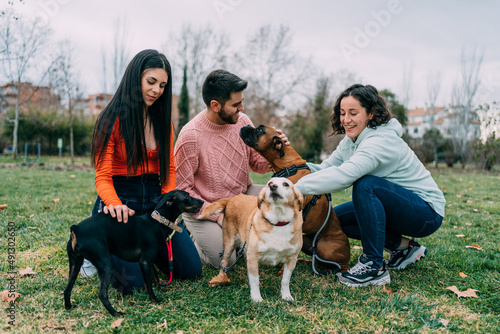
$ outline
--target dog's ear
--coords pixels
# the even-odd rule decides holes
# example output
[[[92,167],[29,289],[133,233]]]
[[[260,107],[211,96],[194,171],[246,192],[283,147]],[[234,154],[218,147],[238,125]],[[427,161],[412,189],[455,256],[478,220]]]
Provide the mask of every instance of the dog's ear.
[[[282,158],[285,154],[285,146],[283,143],[279,138],[280,137],[274,137],[273,139],[274,145],[274,149],[278,150],[280,153],[280,158]]]
[[[293,191],[298,203],[299,209],[299,211],[301,207],[302,209],[303,201],[304,201],[302,193],[294,186],[293,187]]]
[[[265,201],[266,193],[266,191],[267,187],[264,187],[259,193],[257,197],[257,202],[258,208],[260,211],[262,203]]]
[[[170,207],[174,203],[170,200],[176,195],[172,195],[169,191],[169,193],[163,194],[154,199],[153,201],[156,205],[155,210],[157,210],[163,207],[164,206]]]

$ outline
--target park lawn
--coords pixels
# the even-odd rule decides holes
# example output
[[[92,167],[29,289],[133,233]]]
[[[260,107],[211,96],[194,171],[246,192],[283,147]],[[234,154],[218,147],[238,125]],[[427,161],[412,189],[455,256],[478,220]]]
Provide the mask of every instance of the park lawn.
[[[280,299],[278,268],[261,268],[261,284],[264,303],[251,302],[244,263],[240,262],[230,274],[232,283],[226,287],[208,288],[207,281],[218,272],[214,268],[205,267],[201,278],[194,281],[175,281],[166,287],[156,288],[157,294],[165,300],[161,305],[152,304],[143,290],[131,296],[122,296],[110,288],[110,300],[115,309],[127,313],[118,329],[124,333],[152,332],[181,333],[338,333],[378,332],[419,333],[500,333],[500,179],[499,175],[453,174],[440,173],[433,175],[447,198],[447,212],[442,227],[433,235],[419,241],[431,250],[425,259],[403,271],[391,271],[391,283],[385,287],[351,288],[340,284],[331,276],[315,277],[308,261],[300,261],[292,276],[291,290],[296,302],[286,302]],[[8,226],[15,227],[15,288],[21,295],[14,309],[8,310],[9,303],[1,301],[4,310],[0,329],[24,333],[54,331],[83,333],[112,332],[112,324],[116,319],[109,315],[97,297],[99,281],[97,277],[78,279],[73,290],[72,301],[77,307],[69,311],[64,310],[62,293],[67,282],[68,268],[66,245],[69,238],[69,226],[89,216],[95,199],[94,174],[91,170],[71,170],[59,171],[19,167],[15,168],[0,168],[0,205],[7,204],[7,208],[0,212],[0,245],[2,260],[0,264],[0,291],[8,289],[9,265],[8,260]],[[456,286],[460,291],[475,289],[478,297],[460,298],[446,287]],[[337,204],[350,200],[350,190],[333,195],[333,203]],[[351,240],[353,265],[361,253],[359,241]],[[20,276],[19,271],[30,266],[35,274]],[[256,183],[264,183],[270,175],[254,176]],[[9,326],[8,314],[15,314],[15,326]],[[478,245],[482,250],[466,247]]]

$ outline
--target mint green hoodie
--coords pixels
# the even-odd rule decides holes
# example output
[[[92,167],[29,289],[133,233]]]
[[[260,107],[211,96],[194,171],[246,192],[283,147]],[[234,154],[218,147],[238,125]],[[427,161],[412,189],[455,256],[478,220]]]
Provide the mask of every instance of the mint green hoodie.
[[[365,175],[372,175],[386,179],[407,189],[419,196],[426,202],[440,215],[444,217],[446,201],[442,192],[438,187],[430,173],[420,161],[412,150],[401,138],[403,131],[401,124],[396,119],[392,119],[387,123],[374,129],[366,127],[355,141],[346,136],[339,144],[335,151],[325,160],[320,164],[307,163],[312,173],[300,179],[295,186],[305,195],[331,193],[340,191],[349,187],[357,180]]]

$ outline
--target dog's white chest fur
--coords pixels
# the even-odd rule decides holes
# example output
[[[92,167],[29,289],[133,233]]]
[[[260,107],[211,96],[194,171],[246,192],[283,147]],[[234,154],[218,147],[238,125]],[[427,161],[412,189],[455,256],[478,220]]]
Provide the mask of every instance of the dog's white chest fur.
[[[261,233],[260,240],[257,244],[259,258],[259,262],[265,265],[269,265],[274,266],[278,264],[284,263],[286,259],[297,252],[298,244],[292,245],[291,241],[294,235],[293,223],[282,226],[274,226],[270,232]],[[265,218],[269,221],[274,224],[278,222],[291,222],[294,218],[294,212],[291,208],[278,205],[267,213]]]

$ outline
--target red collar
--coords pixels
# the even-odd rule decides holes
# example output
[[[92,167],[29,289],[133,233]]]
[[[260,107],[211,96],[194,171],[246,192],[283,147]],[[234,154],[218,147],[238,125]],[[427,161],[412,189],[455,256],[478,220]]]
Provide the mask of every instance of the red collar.
[[[264,217],[264,219],[272,225],[275,226],[284,226],[290,223],[290,221],[286,221],[275,223],[277,224],[272,224],[268,219]]]

